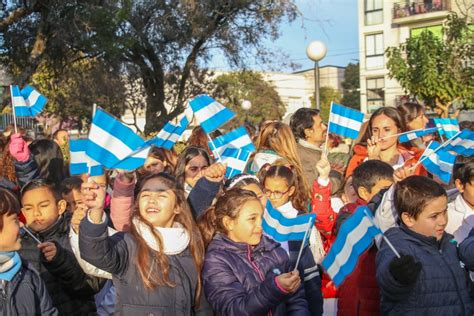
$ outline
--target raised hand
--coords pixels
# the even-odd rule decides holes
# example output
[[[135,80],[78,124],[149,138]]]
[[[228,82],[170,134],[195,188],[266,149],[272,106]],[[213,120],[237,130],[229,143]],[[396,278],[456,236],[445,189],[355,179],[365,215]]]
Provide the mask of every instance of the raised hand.
[[[319,174],[319,176],[320,178],[325,180],[329,179],[329,175],[331,168],[330,164],[326,156],[324,155],[322,155],[320,160],[316,163],[316,168]]]
[[[375,136],[370,137],[372,138],[367,139],[367,145],[368,155],[368,159],[373,160],[378,160],[380,159],[381,147],[380,143],[377,137]]]
[[[204,174],[203,176],[208,180],[212,182],[220,182],[224,179],[226,172],[227,165],[222,163],[215,163],[205,169]]]

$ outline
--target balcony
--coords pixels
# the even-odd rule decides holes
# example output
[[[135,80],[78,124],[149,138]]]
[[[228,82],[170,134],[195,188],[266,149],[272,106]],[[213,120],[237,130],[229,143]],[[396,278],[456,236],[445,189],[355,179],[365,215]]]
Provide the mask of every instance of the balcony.
[[[393,22],[397,24],[408,24],[432,20],[436,20],[443,19],[449,14],[449,10],[451,10],[451,0],[438,0],[426,1],[428,0],[421,1],[405,1],[399,2],[394,4],[393,11]]]

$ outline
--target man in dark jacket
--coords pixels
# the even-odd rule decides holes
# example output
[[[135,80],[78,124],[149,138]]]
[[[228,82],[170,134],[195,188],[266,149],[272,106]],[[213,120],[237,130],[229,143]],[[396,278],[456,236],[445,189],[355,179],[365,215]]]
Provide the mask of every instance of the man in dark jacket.
[[[37,179],[30,182],[22,190],[22,211],[26,218],[27,226],[32,232],[33,236],[41,242],[40,244],[31,236],[27,235],[23,236],[23,245],[20,251],[21,256],[30,262],[33,267],[38,271],[45,283],[54,305],[58,310],[60,315],[87,315],[95,312],[94,295],[100,290],[102,283],[100,279],[86,275],[78,264],[70,247],[69,236],[69,226],[64,214],[66,207],[66,202],[62,200],[59,193],[49,181]]]

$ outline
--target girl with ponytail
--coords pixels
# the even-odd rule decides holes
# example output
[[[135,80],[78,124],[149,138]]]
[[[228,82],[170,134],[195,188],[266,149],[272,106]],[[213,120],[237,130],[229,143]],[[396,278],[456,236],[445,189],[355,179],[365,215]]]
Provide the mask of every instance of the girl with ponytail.
[[[204,244],[187,203],[183,187],[171,176],[164,172],[144,177],[137,196],[129,233],[118,233],[110,238],[107,233],[107,224],[104,219],[103,209],[104,189],[95,183],[84,183],[82,189],[85,202],[89,209],[88,214],[80,224],[80,248],[82,258],[95,266],[112,274],[117,293],[116,310],[118,315],[150,314],[171,315],[179,315],[212,314],[203,298],[200,274],[204,255]]]
[[[304,293],[298,271],[292,271],[287,253],[281,248],[279,243],[275,242],[262,234],[262,223],[263,207],[259,199],[253,192],[236,188],[227,191],[217,199],[216,204],[212,207],[200,218],[199,223],[207,249],[205,257],[202,275],[205,295],[214,311],[218,315],[309,315],[308,305],[304,297]]]

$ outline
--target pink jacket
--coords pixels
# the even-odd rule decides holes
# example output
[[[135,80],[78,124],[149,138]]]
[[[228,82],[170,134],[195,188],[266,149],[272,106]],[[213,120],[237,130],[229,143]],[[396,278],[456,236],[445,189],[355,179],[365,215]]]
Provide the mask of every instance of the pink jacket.
[[[132,212],[133,212],[134,196],[134,191],[136,183],[136,176],[131,183],[127,183],[122,179],[122,175],[120,174],[114,179],[114,188],[111,201],[110,216],[116,230],[119,231],[128,231],[130,228]]]

